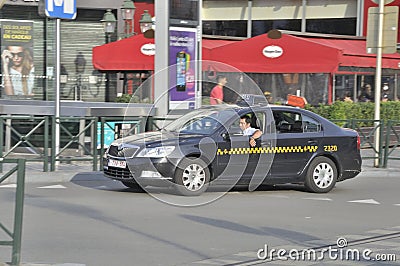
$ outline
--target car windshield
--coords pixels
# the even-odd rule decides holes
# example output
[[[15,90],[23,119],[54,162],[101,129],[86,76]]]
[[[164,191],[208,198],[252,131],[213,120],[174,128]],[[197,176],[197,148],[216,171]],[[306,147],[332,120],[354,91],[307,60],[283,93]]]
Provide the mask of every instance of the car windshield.
[[[165,127],[164,130],[175,132],[191,134],[197,134],[210,135],[222,125],[226,123],[226,121],[236,115],[237,117],[237,113],[232,109],[217,110],[213,109],[198,109],[184,115],[176,120],[175,120]]]

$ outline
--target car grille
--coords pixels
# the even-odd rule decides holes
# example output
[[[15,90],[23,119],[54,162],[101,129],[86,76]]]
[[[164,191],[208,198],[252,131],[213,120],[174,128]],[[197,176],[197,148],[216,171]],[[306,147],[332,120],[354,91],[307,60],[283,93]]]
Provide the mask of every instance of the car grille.
[[[133,157],[139,149],[139,147],[137,146],[122,144],[122,146],[118,146],[112,145],[109,147],[108,154],[113,157],[128,158]]]
[[[117,179],[133,179],[133,176],[129,168],[122,168],[112,167],[108,166],[108,169],[104,169],[104,172],[105,174]]]

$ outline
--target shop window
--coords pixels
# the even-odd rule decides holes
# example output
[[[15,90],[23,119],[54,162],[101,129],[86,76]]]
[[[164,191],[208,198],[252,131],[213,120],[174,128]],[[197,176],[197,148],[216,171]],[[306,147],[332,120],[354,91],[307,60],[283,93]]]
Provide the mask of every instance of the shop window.
[[[139,87],[143,84],[149,76],[150,75],[146,72],[126,72],[124,76],[124,94],[130,94],[130,95],[134,94]]]

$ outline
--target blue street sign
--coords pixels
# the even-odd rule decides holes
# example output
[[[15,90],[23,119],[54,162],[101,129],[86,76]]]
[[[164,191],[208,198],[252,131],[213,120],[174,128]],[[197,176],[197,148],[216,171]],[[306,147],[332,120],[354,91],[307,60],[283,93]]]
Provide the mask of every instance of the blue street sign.
[[[70,19],[75,19],[77,14],[76,7],[76,0],[45,0],[45,10],[46,16],[51,18]]]

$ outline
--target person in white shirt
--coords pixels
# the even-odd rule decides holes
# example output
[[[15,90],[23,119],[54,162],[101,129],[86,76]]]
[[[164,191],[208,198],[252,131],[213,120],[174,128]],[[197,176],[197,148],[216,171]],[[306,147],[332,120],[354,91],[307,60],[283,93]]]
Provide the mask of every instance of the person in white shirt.
[[[240,119],[239,125],[241,129],[244,136],[250,136],[249,139],[249,143],[251,147],[255,147],[256,145],[256,139],[260,138],[262,134],[262,131],[258,129],[254,128],[251,127],[251,118],[247,115],[243,116]]]

